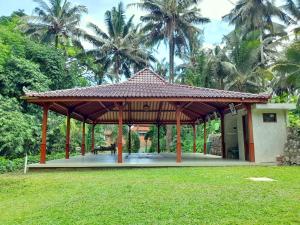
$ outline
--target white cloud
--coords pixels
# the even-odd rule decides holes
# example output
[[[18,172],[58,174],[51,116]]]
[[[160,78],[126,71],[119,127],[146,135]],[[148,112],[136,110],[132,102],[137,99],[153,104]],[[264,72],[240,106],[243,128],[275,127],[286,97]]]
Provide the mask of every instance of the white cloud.
[[[221,20],[224,15],[228,14],[233,7],[237,0],[202,0],[199,4],[199,6],[201,10],[202,15],[211,19],[214,19]]]

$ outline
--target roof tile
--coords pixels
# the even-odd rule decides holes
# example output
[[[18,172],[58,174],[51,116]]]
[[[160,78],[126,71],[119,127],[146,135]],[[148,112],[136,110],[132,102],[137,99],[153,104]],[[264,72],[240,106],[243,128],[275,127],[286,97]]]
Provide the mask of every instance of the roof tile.
[[[255,94],[239,92],[228,91],[198,87],[188,86],[189,85],[172,84],[166,81],[165,79],[148,68],[146,68],[136,73],[132,78],[131,78],[124,82],[116,84],[101,85],[89,87],[60,90],[41,92],[27,92],[25,93],[27,97],[41,97],[45,98],[58,97],[88,97],[111,98],[147,98],[159,97],[172,98],[180,97],[185,98],[226,98],[269,99],[270,96],[266,94]]]

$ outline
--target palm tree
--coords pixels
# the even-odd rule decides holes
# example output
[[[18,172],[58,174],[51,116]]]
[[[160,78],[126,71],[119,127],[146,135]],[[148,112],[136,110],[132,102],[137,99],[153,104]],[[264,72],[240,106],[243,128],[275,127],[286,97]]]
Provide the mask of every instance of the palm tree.
[[[180,54],[195,40],[194,36],[198,34],[200,30],[196,25],[209,22],[209,19],[201,16],[200,9],[195,6],[200,1],[196,0],[143,0],[138,3],[129,4],[129,6],[135,6],[146,11],[146,15],[140,17],[141,21],[145,23],[143,30],[146,34],[151,45],[155,45],[162,41],[166,41],[168,43],[169,51],[169,76],[170,82],[174,82],[174,61],[175,53]]]
[[[95,56],[95,63],[101,63],[105,72],[111,69],[111,73],[113,74],[112,79],[120,80],[120,77],[123,73],[126,77],[130,77],[131,72],[131,68],[135,71],[149,64],[149,60],[154,61],[154,58],[142,43],[142,36],[139,31],[139,27],[132,24],[133,16],[126,21],[123,4],[120,2],[117,8],[113,7],[111,11],[106,11],[105,16],[105,22],[108,32],[104,32],[100,27],[93,23],[88,24],[94,34],[84,34],[85,39],[92,43],[95,48],[88,51],[86,53]]]
[[[175,53],[181,55],[195,39],[195,35],[198,35],[200,31],[196,26],[196,25],[209,22],[209,19],[201,16],[200,9],[196,7],[198,0],[142,0],[141,2],[128,5],[130,6],[135,6],[147,12],[146,14],[140,18],[143,23],[145,23],[143,30],[148,39],[148,43],[153,46],[163,41],[168,42],[169,52],[169,78],[170,82],[174,82],[174,61]],[[172,127],[167,125],[166,140],[166,150],[170,151],[170,144],[172,140]]]
[[[250,31],[259,30],[260,34],[260,41],[261,45],[260,50],[260,54],[261,64],[263,65],[265,64],[264,55],[264,49],[263,44],[264,32],[267,30],[273,33],[274,24],[273,22],[273,18],[276,17],[281,21],[285,23],[285,24],[289,24],[293,21],[281,8],[274,5],[273,1],[269,0],[239,0],[234,8],[231,12],[223,17],[223,19],[228,20],[231,24],[235,25],[235,28],[240,28],[244,27],[246,32]]]
[[[300,31],[299,20],[300,22],[300,0],[285,0],[286,3],[283,6],[283,7],[294,19],[298,24],[298,25],[294,30],[294,32],[295,34],[297,38]]]
[[[71,39],[73,42],[73,44],[80,44],[78,38],[82,32],[78,27],[83,13],[87,13],[87,9],[85,6],[81,5],[72,6],[71,2],[67,0],[49,0],[48,3],[43,0],[33,0],[40,5],[34,9],[35,16],[27,17],[28,23],[25,32],[30,35],[35,36],[43,42],[50,43],[54,43],[55,47],[58,48],[59,44],[65,44]]]
[[[300,90],[300,41],[297,41],[291,45],[285,52],[284,56],[273,66],[271,67],[272,71],[275,71],[277,75],[273,81],[274,86],[273,88],[275,93],[280,95],[281,94],[285,92],[288,93],[295,93],[296,90]]]
[[[295,19],[299,21],[300,19],[300,0],[285,0],[286,4],[284,5],[284,9],[290,13]]]

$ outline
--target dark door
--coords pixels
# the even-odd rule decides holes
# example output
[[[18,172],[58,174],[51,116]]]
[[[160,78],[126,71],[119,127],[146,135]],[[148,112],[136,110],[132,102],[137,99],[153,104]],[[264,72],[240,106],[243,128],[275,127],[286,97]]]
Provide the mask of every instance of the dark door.
[[[247,115],[245,115],[242,117],[243,125],[243,132],[244,144],[245,156],[245,160],[249,161],[249,139],[248,130]]]

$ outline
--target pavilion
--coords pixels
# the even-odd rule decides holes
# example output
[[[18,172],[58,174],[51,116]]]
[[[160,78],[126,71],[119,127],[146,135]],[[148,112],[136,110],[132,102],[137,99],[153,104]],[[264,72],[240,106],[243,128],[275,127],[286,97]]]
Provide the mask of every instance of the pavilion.
[[[96,124],[118,124],[117,155],[117,163],[123,163],[122,150],[122,128],[123,124],[131,125],[134,124],[156,124],[158,127],[158,134],[160,125],[172,124],[176,125],[177,136],[176,153],[176,163],[182,162],[181,139],[181,125],[192,125],[194,133],[194,147],[193,151],[196,152],[196,137],[195,126],[200,123],[204,123],[204,139],[206,142],[206,123],[208,118],[213,118],[220,117],[221,122],[222,152],[222,157],[226,158],[224,135],[224,115],[231,113],[231,107],[238,109],[244,108],[248,114],[247,121],[247,132],[249,143],[247,150],[249,154],[248,158],[250,162],[255,162],[255,153],[253,137],[253,129],[251,111],[251,105],[259,103],[267,103],[271,96],[264,94],[256,94],[228,91],[177,84],[172,84],[168,82],[162,77],[149,69],[145,68],[126,81],[121,83],[79,88],[41,92],[27,92],[23,98],[30,103],[37,104],[43,108],[42,131],[42,137],[40,151],[40,164],[46,163],[46,148],[47,124],[48,110],[67,116],[67,124],[65,158],[68,159],[70,150],[70,118],[78,120],[83,123],[82,130],[82,139],[81,154],[85,155],[85,123],[92,125],[92,152],[94,149],[94,128]],[[204,144],[204,154],[206,151],[206,144]],[[160,152],[158,142],[158,153]]]

